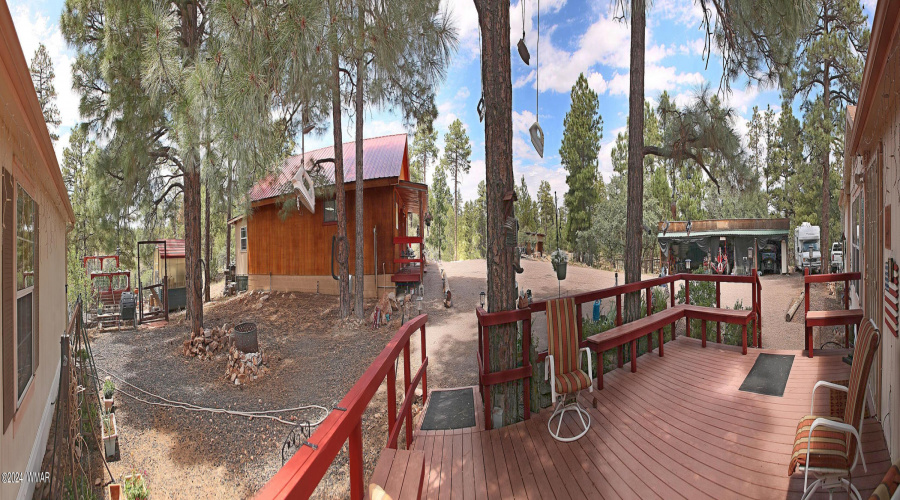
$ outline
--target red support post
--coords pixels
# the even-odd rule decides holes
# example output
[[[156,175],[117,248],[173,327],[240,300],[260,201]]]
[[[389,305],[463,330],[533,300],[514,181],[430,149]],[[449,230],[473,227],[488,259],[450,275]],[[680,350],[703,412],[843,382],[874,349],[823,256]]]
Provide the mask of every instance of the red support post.
[[[675,307],[675,278],[670,283],[670,307]],[[674,321],[671,325],[671,340],[675,341],[676,337],[676,325]]]
[[[751,286],[752,290],[752,304],[754,309],[757,313],[757,318],[753,322],[753,330],[752,335],[753,341],[751,345],[756,346],[757,331],[759,320],[760,315],[759,314],[758,292],[756,282],[758,278],[757,270],[754,268],[751,270],[754,281]]]
[[[716,307],[721,309],[721,282],[716,281]],[[716,327],[716,342],[720,344],[722,343],[721,322],[717,322]]]
[[[388,417],[388,433],[390,434],[394,427],[396,422],[396,371],[395,367],[392,363],[388,371],[387,382]]]
[[[523,320],[523,354],[523,367],[531,367],[530,361],[531,327],[530,317]],[[530,381],[531,377],[526,377],[524,380],[524,416],[525,420],[530,420]],[[577,307],[579,314],[579,319],[578,323],[579,339],[581,334],[581,326],[580,303]]]
[[[742,327],[742,354],[745,355],[747,354],[747,327],[746,322]]]
[[[690,280],[686,278],[685,281],[685,304],[690,306]],[[686,324],[686,336],[690,338],[691,336],[691,318],[685,318]]]
[[[350,480],[350,495],[353,500],[360,500],[364,498],[365,492],[363,485],[364,472],[363,468],[362,429],[360,420],[356,424],[348,438],[348,452]]]
[[[645,289],[646,300],[647,304],[647,316],[652,315],[652,287],[650,287]],[[653,331],[647,334],[647,353],[652,352],[653,348],[653,343],[652,339],[653,335]]]
[[[616,295],[616,326],[622,326],[622,310],[621,295]],[[617,350],[617,364],[620,369],[624,365],[624,346],[620,345]]]
[[[706,347],[707,339],[707,321],[703,320],[700,321],[701,329],[701,346],[705,348]]]
[[[410,355],[410,345],[408,340],[404,348],[404,400],[409,393],[411,378]],[[412,424],[411,405],[404,416],[406,421],[406,449],[409,450],[412,442]]]
[[[849,278],[845,282],[844,291],[843,289],[844,297],[844,305],[846,310],[849,310]],[[845,325],[845,348],[849,348],[850,325]]]
[[[805,325],[805,346],[808,352],[808,357],[813,358],[813,328]],[[805,283],[804,286],[805,298],[804,296],[805,304],[804,324],[806,322],[806,317],[810,309],[810,283],[804,279]],[[804,277],[809,276],[809,270],[807,267],[804,271]]]
[[[427,359],[426,350],[426,328],[424,323],[421,328],[421,361],[423,366]],[[422,402],[423,408],[426,403],[428,397],[427,384],[427,368],[422,374]]]

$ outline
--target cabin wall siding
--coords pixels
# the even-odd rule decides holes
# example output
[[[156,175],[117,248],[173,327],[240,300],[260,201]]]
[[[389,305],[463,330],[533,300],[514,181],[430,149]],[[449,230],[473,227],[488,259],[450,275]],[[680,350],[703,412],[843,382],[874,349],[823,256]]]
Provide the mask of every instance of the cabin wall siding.
[[[323,224],[323,200],[317,199],[314,214],[303,208],[299,211],[294,210],[282,220],[280,215],[281,203],[276,203],[257,207],[247,221],[248,231],[248,275],[253,276],[292,276],[325,277],[331,282],[331,265],[332,237],[337,234],[337,224]],[[378,274],[394,272],[394,213],[396,209],[393,186],[365,188],[364,201],[364,275],[375,275],[373,228],[377,228],[378,248]],[[350,273],[354,272],[355,250],[355,191],[347,191],[347,226],[349,253]]]

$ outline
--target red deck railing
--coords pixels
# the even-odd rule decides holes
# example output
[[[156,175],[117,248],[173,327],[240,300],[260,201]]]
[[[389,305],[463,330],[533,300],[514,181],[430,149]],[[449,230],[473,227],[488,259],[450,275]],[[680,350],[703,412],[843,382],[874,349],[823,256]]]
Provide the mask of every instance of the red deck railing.
[[[387,447],[396,449],[401,427],[405,427],[406,445],[408,450],[413,440],[412,416],[411,412],[417,386],[422,382],[423,406],[427,398],[427,365],[425,325],[429,316],[423,314],[404,324],[347,394],[287,463],[282,467],[256,495],[257,499],[307,498],[311,496],[344,444],[349,441],[349,466],[350,498],[357,500],[364,498],[364,479],[361,417],[382,383],[387,379],[388,419],[388,436]],[[416,330],[420,330],[421,354],[421,366],[411,379],[410,348],[411,337]],[[404,396],[398,415],[396,400],[396,362],[402,352],[404,359]]]
[[[485,400],[486,408],[490,408],[490,391],[486,387],[515,380],[524,380],[524,407],[526,420],[530,415],[530,380],[533,368],[530,364],[529,359],[532,314],[545,311],[547,300],[534,302],[527,308],[511,311],[487,313],[480,307],[476,308],[478,323],[478,345],[477,358],[479,373],[479,387]],[[753,323],[753,333],[757,347],[761,347],[761,332],[758,328],[761,316],[761,282],[755,268],[750,276],[743,276],[682,273],[571,295],[575,299],[577,317],[583,318],[583,304],[614,297],[616,302],[616,326],[623,325],[622,298],[627,293],[644,292],[648,316],[653,310],[653,288],[659,286],[669,286],[670,308],[675,306],[675,282],[685,281],[685,303],[690,305],[690,282],[695,281],[716,282],[716,307],[721,308],[721,283],[745,283],[751,285],[751,306],[757,318]],[[490,372],[489,336],[484,332],[485,328],[511,323],[523,321],[522,366],[494,372]],[[617,347],[618,367],[623,366],[624,350],[624,345]],[[583,322],[579,320],[576,324],[579,338],[583,338]],[[722,343],[721,323],[717,323],[717,342]],[[491,418],[485,414],[485,428],[491,430]],[[691,336],[690,319],[686,327],[686,336]],[[538,354],[538,362],[546,358],[546,351]],[[648,346],[652,346],[652,332],[647,335]],[[579,347],[587,347],[587,343],[582,340]],[[672,337],[675,337],[675,325],[672,324]]]

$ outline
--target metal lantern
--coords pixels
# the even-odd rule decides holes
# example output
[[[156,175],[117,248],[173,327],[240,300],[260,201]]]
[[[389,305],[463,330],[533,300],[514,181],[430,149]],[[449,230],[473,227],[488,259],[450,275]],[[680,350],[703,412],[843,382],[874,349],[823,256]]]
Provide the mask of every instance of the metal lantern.
[[[483,308],[485,307],[486,299],[486,294],[483,290],[481,293],[480,291],[479,298],[481,307]]]

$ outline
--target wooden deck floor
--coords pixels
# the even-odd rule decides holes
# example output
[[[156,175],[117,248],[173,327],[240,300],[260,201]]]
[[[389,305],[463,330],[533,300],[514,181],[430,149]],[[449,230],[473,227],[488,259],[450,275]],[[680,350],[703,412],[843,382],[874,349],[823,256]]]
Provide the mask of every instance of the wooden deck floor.
[[[640,359],[638,373],[630,373],[627,367],[606,374],[604,391],[596,391],[597,409],[591,408],[591,394],[583,391],[582,402],[590,411],[592,423],[589,433],[578,441],[563,444],[551,438],[547,429],[548,410],[526,422],[487,432],[481,427],[451,431],[417,431],[414,446],[426,455],[423,497],[430,499],[539,498],[801,498],[803,475],[786,476],[797,421],[809,411],[811,389],[816,381],[849,379],[849,368],[835,351],[826,351],[810,360],[797,351],[784,396],[779,398],[738,391],[740,386],[760,352],[781,353],[789,352],[753,349],[745,357],[737,350],[712,344],[703,350],[694,339],[681,338],[665,346],[665,357],[659,358],[655,352]],[[871,417],[864,422],[863,444],[868,470],[867,474],[858,465],[853,482],[867,498],[891,464],[879,421]],[[830,401],[827,391],[820,389],[816,404],[816,414],[828,414]],[[483,424],[479,408],[478,421]]]

